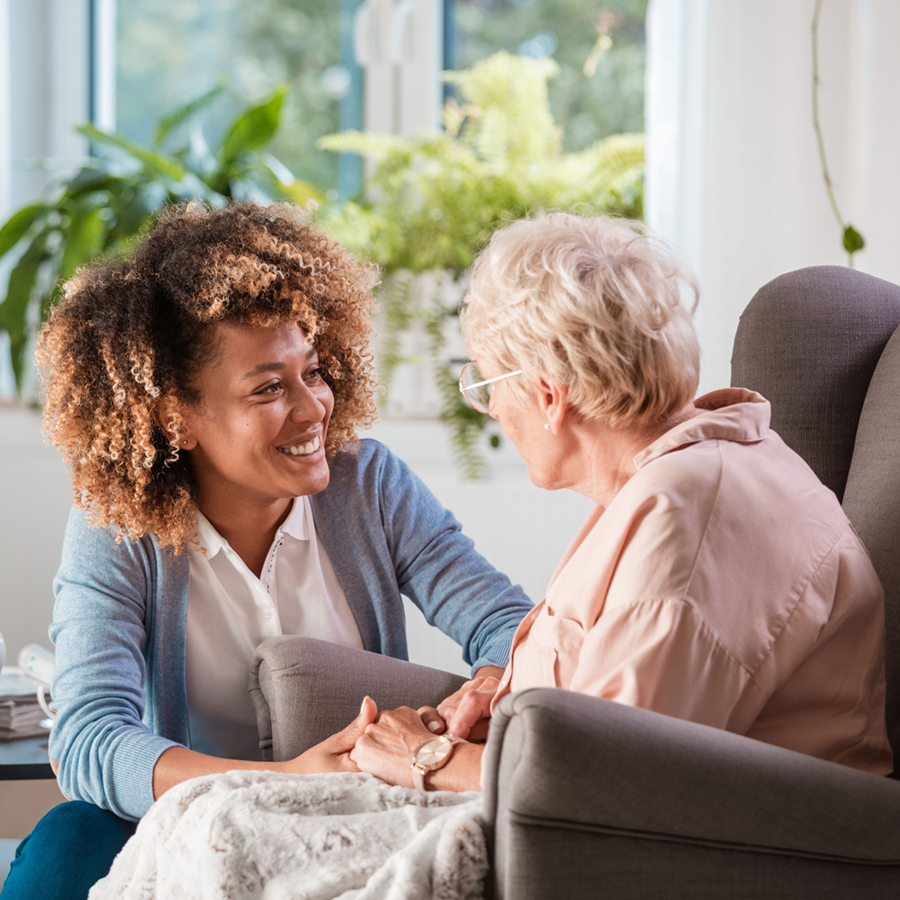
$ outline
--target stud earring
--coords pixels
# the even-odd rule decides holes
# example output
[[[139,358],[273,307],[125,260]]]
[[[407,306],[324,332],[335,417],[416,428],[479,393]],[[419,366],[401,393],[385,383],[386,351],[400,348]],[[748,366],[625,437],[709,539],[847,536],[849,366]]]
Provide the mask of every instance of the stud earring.
[[[550,424],[545,422],[544,427],[545,430],[549,430],[550,426]]]

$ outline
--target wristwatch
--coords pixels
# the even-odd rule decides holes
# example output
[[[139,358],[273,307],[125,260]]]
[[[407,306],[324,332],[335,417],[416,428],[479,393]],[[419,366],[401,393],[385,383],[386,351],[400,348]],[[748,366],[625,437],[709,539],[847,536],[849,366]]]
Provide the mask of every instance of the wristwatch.
[[[461,741],[462,739],[450,734],[431,736],[424,740],[415,750],[412,757],[411,767],[415,789],[426,791],[424,779],[425,775],[442,767],[448,762],[455,748],[455,744]]]

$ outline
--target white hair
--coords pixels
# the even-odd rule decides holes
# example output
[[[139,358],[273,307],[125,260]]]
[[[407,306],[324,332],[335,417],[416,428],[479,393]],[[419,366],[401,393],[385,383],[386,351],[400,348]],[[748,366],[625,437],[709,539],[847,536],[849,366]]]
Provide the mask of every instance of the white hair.
[[[699,344],[691,319],[698,293],[695,280],[661,242],[648,235],[641,223],[553,212],[517,221],[496,232],[475,261],[463,312],[463,331],[471,356],[492,361],[502,368],[542,374],[566,387],[572,408],[583,417],[602,419],[614,427],[639,428],[658,423],[679,410],[694,397],[699,379]],[[510,388],[523,401],[529,388],[527,379],[511,379]],[[692,291],[694,303],[689,310],[681,300],[682,284]]]

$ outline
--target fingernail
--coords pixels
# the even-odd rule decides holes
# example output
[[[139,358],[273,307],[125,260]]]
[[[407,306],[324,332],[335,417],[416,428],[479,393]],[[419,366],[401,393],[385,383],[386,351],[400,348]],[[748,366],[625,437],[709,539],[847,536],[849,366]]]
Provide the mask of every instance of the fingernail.
[[[432,732],[438,731],[441,726],[439,722],[435,721],[430,721],[427,725],[428,730]]]
[[[368,694],[363,700],[361,704],[360,710],[360,714],[361,714],[365,711],[366,705],[367,700],[369,699]]]

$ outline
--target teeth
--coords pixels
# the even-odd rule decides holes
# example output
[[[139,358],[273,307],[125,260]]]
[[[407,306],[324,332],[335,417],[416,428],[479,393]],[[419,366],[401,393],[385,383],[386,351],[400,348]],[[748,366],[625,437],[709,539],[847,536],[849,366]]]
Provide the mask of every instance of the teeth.
[[[314,439],[304,444],[287,447],[278,448],[280,452],[294,456],[304,456],[309,455],[319,449],[320,443],[320,439],[318,434]]]

